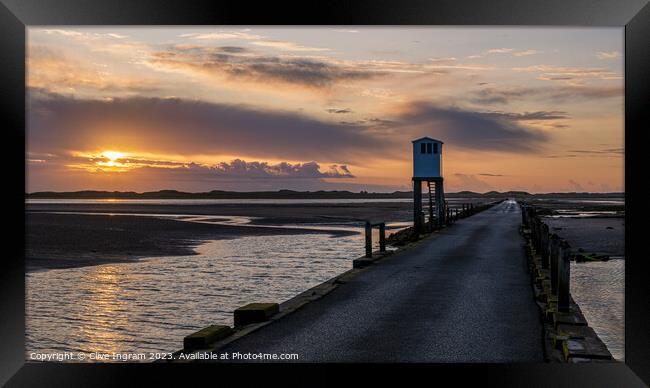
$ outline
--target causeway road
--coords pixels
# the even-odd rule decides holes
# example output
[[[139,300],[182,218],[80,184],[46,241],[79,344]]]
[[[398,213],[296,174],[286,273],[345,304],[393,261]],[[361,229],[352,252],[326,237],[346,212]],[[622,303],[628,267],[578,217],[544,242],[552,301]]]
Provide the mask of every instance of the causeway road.
[[[470,217],[463,219],[420,242],[418,246],[399,252],[376,263],[323,297],[278,320],[223,347],[218,352],[298,354],[298,362],[543,362],[542,329],[539,310],[534,301],[522,238],[517,232],[522,218],[517,202],[509,200]]]

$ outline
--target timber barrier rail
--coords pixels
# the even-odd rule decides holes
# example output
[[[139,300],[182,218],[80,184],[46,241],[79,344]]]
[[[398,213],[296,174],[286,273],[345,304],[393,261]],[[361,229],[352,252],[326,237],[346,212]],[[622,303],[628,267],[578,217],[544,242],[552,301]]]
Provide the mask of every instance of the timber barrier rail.
[[[545,356],[545,361],[574,363],[585,362],[610,362],[615,361],[606,346],[587,322],[581,310],[570,294],[570,261],[574,254],[569,243],[554,233],[550,233],[549,227],[542,219],[536,207],[523,203],[521,204],[522,223],[521,232],[525,239],[529,267],[533,280],[533,285],[536,301],[541,310],[544,330],[543,336]]]

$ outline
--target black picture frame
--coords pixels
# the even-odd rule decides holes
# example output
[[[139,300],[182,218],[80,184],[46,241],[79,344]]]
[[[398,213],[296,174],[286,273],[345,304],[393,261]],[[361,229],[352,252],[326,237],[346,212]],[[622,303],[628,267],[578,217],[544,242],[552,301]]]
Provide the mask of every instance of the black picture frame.
[[[305,385],[337,384],[348,376],[357,376],[365,381],[402,382],[415,371],[425,378],[424,382],[442,382],[451,376],[454,385],[478,378],[482,385],[513,386],[642,386],[650,383],[650,301],[648,260],[640,243],[647,214],[646,205],[640,201],[643,194],[642,158],[643,134],[648,128],[650,75],[650,7],[647,0],[507,0],[479,1],[447,0],[353,1],[337,0],[325,2],[250,2],[226,0],[205,1],[101,0],[0,0],[0,77],[1,81],[0,118],[5,139],[4,165],[6,170],[3,190],[5,194],[4,228],[9,238],[5,241],[0,274],[0,383],[10,386],[83,386],[133,385],[138,380],[154,383],[167,383],[177,378],[190,382],[189,378],[204,375],[216,383],[226,377],[242,379],[238,385],[252,385],[248,379],[288,383],[293,381]],[[39,364],[25,363],[24,344],[24,316],[25,276],[24,272],[25,180],[25,129],[25,29],[34,25],[415,25],[625,26],[625,195],[626,209],[625,316],[625,363],[571,365],[549,364],[449,365],[429,364],[396,364],[388,365],[356,364],[334,365],[327,364],[277,365],[191,365]],[[309,373],[315,381],[296,378],[296,371]]]

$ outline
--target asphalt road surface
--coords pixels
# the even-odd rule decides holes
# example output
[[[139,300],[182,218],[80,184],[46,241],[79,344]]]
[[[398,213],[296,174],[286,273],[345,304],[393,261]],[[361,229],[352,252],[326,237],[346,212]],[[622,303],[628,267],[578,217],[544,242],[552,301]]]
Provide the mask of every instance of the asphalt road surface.
[[[538,309],[534,301],[521,238],[517,231],[522,217],[515,201],[506,201],[490,209],[460,221],[438,233],[418,247],[398,254],[374,265],[349,282],[343,284],[326,296],[273,323],[230,344],[218,352],[263,353],[297,353],[299,362],[543,362],[542,328]]]

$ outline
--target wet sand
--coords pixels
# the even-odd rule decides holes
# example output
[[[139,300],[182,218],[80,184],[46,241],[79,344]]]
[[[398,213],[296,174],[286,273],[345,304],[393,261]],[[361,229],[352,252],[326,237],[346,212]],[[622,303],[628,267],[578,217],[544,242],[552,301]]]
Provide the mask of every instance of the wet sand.
[[[27,204],[26,262],[28,271],[43,268],[66,268],[136,260],[143,257],[192,255],[196,246],[204,241],[234,238],[257,235],[285,235],[311,233],[326,233],[337,236],[355,233],[344,231],[319,231],[293,228],[255,227],[255,225],[292,224],[326,224],[330,225],[360,223],[368,219],[390,222],[407,220],[410,215],[410,203],[316,204],[282,204],[278,205],[258,204],[182,205],[137,205],[121,204]],[[110,213],[212,215],[260,217],[247,226],[206,224],[154,217],[114,215]],[[49,212],[81,212],[106,213],[106,215],[54,214]]]
[[[549,226],[552,232],[567,240],[575,251],[581,247],[585,252],[604,254],[612,256],[625,256],[625,220],[621,217],[587,217],[585,218],[545,218],[544,220]]]
[[[175,205],[113,203],[93,204],[26,204],[27,212],[84,212],[129,213],[177,214],[262,217],[254,223],[266,224],[289,223],[338,223],[361,222],[366,220],[379,221],[406,221],[411,219],[412,204],[408,202],[380,202],[378,203],[338,203],[316,204],[224,204],[198,205]]]
[[[582,202],[574,200],[558,199],[529,201],[534,205],[551,212],[543,219],[549,226],[552,232],[567,240],[570,244],[572,249],[577,250],[581,248],[587,252],[605,254],[613,256],[625,257],[625,205],[622,197],[617,201],[612,199],[600,200],[594,199]]]

